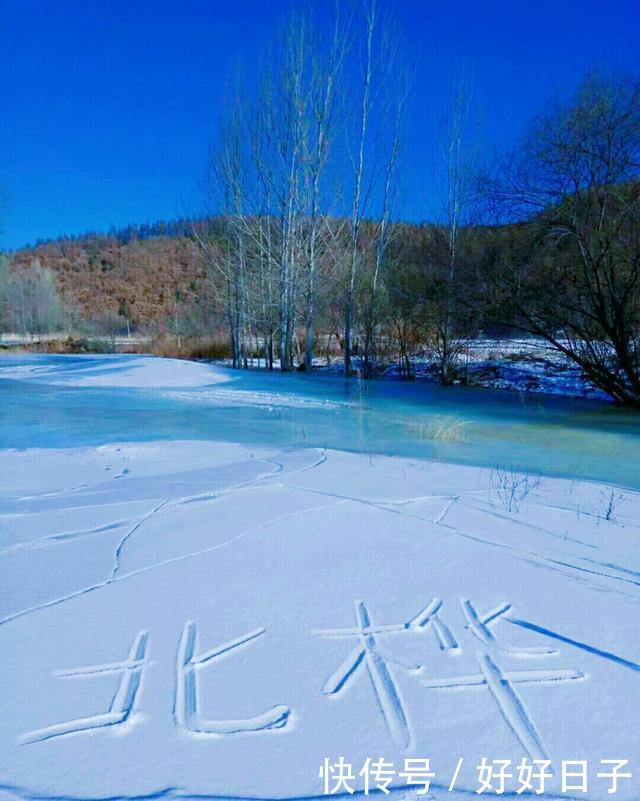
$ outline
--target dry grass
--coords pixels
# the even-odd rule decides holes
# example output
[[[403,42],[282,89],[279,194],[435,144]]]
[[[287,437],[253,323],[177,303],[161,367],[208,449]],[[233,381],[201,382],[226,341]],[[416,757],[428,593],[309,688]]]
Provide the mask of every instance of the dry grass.
[[[467,438],[465,428],[470,421],[461,420],[455,416],[449,415],[434,415],[428,419],[419,422],[411,423],[409,426],[410,431],[419,438],[438,441],[461,442],[465,442]]]
[[[102,353],[114,352],[116,348],[112,347],[108,341],[93,339],[80,336],[70,336],[61,338],[36,340],[15,345],[2,345],[2,350],[7,353],[30,353],[63,354]],[[118,352],[127,352],[122,348],[117,348]]]
[[[216,335],[208,337],[195,337],[181,338],[179,343],[175,337],[159,337],[152,342],[149,351],[154,355],[173,358],[194,359],[225,359],[231,357],[231,348],[227,337],[220,335]]]

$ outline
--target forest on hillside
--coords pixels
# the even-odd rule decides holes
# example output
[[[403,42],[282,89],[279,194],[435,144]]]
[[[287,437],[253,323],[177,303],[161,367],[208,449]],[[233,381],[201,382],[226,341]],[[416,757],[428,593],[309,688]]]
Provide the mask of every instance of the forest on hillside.
[[[468,342],[485,330],[513,329],[538,335],[578,366],[588,379],[620,403],[640,405],[640,83],[636,77],[591,75],[563,101],[548,104],[514,149],[484,165],[477,160],[473,126],[471,77],[463,73],[453,81],[433,163],[441,204],[424,224],[400,223],[394,211],[400,184],[403,126],[411,107],[408,74],[395,22],[377,0],[366,0],[347,21],[337,13],[331,24],[316,25],[312,14],[296,14],[264,54],[258,83],[234,76],[215,147],[210,154],[206,190],[208,212],[200,218],[52,241],[8,255],[2,266],[0,324],[5,331],[42,332],[57,330],[88,336],[147,334],[186,355],[225,355],[240,369],[258,357],[266,368],[313,370],[315,358],[340,357],[346,372],[373,379],[390,358],[399,361],[406,376],[412,376],[412,356],[428,351],[443,385],[461,380],[460,360]]]

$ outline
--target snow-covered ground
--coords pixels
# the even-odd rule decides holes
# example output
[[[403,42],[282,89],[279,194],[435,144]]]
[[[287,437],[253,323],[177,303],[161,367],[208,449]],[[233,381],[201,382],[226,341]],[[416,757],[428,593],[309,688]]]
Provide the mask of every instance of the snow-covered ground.
[[[391,788],[406,799],[421,788],[406,788],[405,759],[429,758],[434,777],[427,797],[461,799],[478,790],[481,760],[511,760],[505,791],[518,790],[518,764],[549,759],[553,771],[543,797],[609,799],[606,760],[629,760],[614,797],[631,801],[640,795],[640,644],[638,639],[640,494],[592,482],[536,477],[511,471],[313,448],[289,449],[210,441],[158,441],[0,452],[0,798],[31,800],[205,798],[291,799],[323,796],[322,764],[344,758],[356,775],[347,784],[362,793],[365,777],[357,775],[368,757],[394,763]],[[151,365],[115,361],[96,375],[104,386],[127,386],[144,370],[157,387],[214,385],[222,371],[198,364],[176,377],[173,363],[158,359]],[[561,761],[588,761],[588,793],[561,790]],[[59,365],[55,375],[32,374],[33,381],[83,381]]]
[[[459,360],[459,368],[469,386],[524,392],[560,395],[572,397],[608,399],[607,395],[592,384],[585,378],[580,368],[541,338],[533,337],[522,337],[490,338],[480,337],[469,342]],[[412,355],[411,362],[414,375],[418,378],[438,380],[438,366],[434,358],[427,353]],[[343,368],[342,361],[334,358],[328,365],[326,360],[317,359],[316,366],[321,369],[340,372]],[[391,378],[401,375],[400,365],[382,361],[383,376]],[[353,361],[357,368],[360,359],[356,357]]]
[[[583,375],[581,369],[565,356],[539,338],[509,338],[505,339],[478,339],[471,342],[464,358],[468,370],[469,382],[475,385],[496,389],[505,389],[592,398],[607,398],[606,394],[594,387]]]
[[[23,364],[1,364],[0,378],[39,381],[47,384],[88,387],[186,388],[201,387],[230,380],[231,376],[228,372],[198,362],[173,359],[163,359],[135,355],[115,355],[102,355],[94,360],[81,357],[61,357],[40,361],[26,359]]]

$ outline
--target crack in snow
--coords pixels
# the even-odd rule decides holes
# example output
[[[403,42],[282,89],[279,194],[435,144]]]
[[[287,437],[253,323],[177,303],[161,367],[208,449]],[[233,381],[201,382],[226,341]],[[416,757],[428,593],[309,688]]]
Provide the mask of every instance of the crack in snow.
[[[111,577],[111,581],[115,580],[121,564],[121,560],[122,552],[127,542],[131,537],[143,524],[157,513],[161,508],[167,504],[169,499],[167,498],[162,501],[146,515],[139,520],[124,536],[119,543],[115,551],[114,560]]]
[[[58,598],[12,614],[0,620],[0,626],[41,610],[53,607],[103,588],[107,587],[125,580],[162,567],[219,550],[229,546],[275,524],[326,508],[326,504],[279,516],[240,533],[228,540],[209,547],[158,562],[150,564],[119,576],[113,574],[107,579]]]

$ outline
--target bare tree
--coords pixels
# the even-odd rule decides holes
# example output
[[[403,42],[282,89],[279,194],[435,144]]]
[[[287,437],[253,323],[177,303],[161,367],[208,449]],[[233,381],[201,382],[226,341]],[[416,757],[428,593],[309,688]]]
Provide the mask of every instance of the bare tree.
[[[310,135],[306,141],[307,147],[305,154],[306,186],[308,201],[308,252],[305,309],[305,370],[312,370],[314,344],[314,320],[318,263],[324,252],[323,242],[327,233],[325,216],[322,212],[322,179],[328,163],[335,122],[335,108],[341,74],[348,44],[347,35],[341,16],[340,4],[336,3],[332,35],[326,55],[318,42],[312,52],[309,97]]]
[[[485,191],[500,211],[517,218],[528,217],[530,224],[524,228],[517,260],[505,274],[507,292],[517,297],[523,324],[581,367],[586,377],[620,403],[640,406],[640,81],[628,78],[603,78],[596,75],[588,78],[569,102],[563,103],[535,122],[519,153],[483,182]]]
[[[352,340],[355,307],[356,281],[361,258],[360,247],[360,233],[367,206],[366,167],[367,139],[370,123],[372,100],[372,87],[376,66],[375,41],[379,23],[379,0],[364,0],[364,25],[365,37],[360,107],[355,152],[350,151],[353,174],[353,191],[350,224],[350,252],[346,279],[344,335],[343,347],[345,375],[351,374]]]
[[[343,260],[344,226],[328,214],[337,192],[330,183],[333,145],[336,140],[336,104],[342,92],[343,66],[351,45],[349,20],[343,20],[338,1],[329,35],[320,32],[313,14],[294,12],[261,71],[261,81],[256,90],[237,91],[238,100],[227,117],[215,168],[224,235],[222,245],[209,243],[208,260],[224,280],[234,365],[245,363],[244,342],[253,337],[258,348],[262,339],[269,364],[273,365],[273,346],[277,343],[281,370],[289,370],[303,358],[297,333],[298,323],[305,325],[304,367],[311,370],[313,361],[319,272],[334,275],[333,265]],[[360,113],[354,135],[356,147],[350,151],[354,182],[346,264],[345,357],[350,364],[357,284],[362,261],[368,258],[374,266],[371,292],[367,303],[368,349],[371,353],[379,279],[389,242],[391,202],[398,156],[399,124],[405,100],[389,96],[397,39],[392,33],[387,16],[380,13],[379,0],[362,0],[365,62]],[[382,206],[373,239],[362,237],[362,229],[375,187]],[[373,104],[377,103],[376,121],[370,117]]]
[[[293,348],[297,310],[299,274],[304,252],[301,210],[304,198],[304,156],[307,151],[306,87],[305,82],[308,27],[305,18],[294,16],[282,35],[277,51],[278,57],[270,63],[258,97],[251,138],[255,161],[258,215],[268,220],[267,225],[255,225],[255,219],[249,220],[246,228],[263,264],[267,264],[277,272],[278,344],[281,370],[290,370],[293,366]]]
[[[375,363],[376,349],[376,328],[379,322],[384,303],[381,299],[381,290],[385,285],[383,273],[384,269],[389,267],[389,245],[393,234],[391,219],[394,196],[396,185],[401,136],[408,91],[408,78],[405,70],[396,66],[394,83],[386,82],[390,90],[387,96],[388,120],[386,126],[390,131],[382,189],[382,204],[379,218],[376,222],[374,234],[372,268],[370,279],[365,285],[362,320],[364,337],[363,358],[363,377],[368,378],[375,376],[377,368]]]
[[[336,101],[347,44],[338,4],[330,37],[321,36],[311,13],[294,13],[265,61],[261,81],[254,94],[246,88],[236,116],[243,122],[236,125],[232,115],[226,128],[223,168],[218,171],[228,201],[222,208],[226,227],[230,229],[225,252],[230,261],[226,266],[232,340],[245,341],[253,336],[257,348],[263,347],[268,364],[273,367],[274,347],[277,343],[281,370],[290,370],[302,357],[295,329],[301,317],[306,332],[305,366],[312,367],[318,265],[328,257],[328,244],[333,236],[325,209],[326,195],[325,178],[332,144]],[[243,160],[248,156],[241,144],[247,142],[250,165]]]
[[[24,335],[53,333],[61,329],[64,322],[64,308],[57,280],[51,271],[42,267],[36,258],[28,268],[13,270],[9,269],[3,259],[0,272],[0,320],[5,331],[18,331]]]
[[[217,149],[211,151],[207,184],[208,198],[211,210],[218,213],[219,224],[210,226],[204,232],[194,226],[193,231],[210,271],[214,274],[213,286],[217,287],[219,283],[214,277],[220,278],[222,285],[219,291],[224,297],[233,367],[238,368],[247,365],[244,350],[247,332],[247,300],[246,228],[245,224],[246,204],[247,159],[244,145],[246,129],[245,111],[241,98],[238,77],[231,106],[224,121]]]
[[[440,184],[441,206],[438,223],[434,228],[425,268],[429,274],[426,295],[422,303],[427,340],[434,352],[441,384],[451,384],[459,372],[459,362],[474,328],[472,317],[468,312],[472,290],[465,262],[465,241],[469,231],[473,182],[472,178],[471,125],[472,82],[467,71],[461,71],[452,82],[447,100],[447,107],[439,145],[438,162],[433,171],[435,182]]]
[[[347,141],[352,177],[352,189],[349,220],[350,244],[345,273],[343,354],[345,373],[351,374],[357,306],[357,292],[363,266],[370,256],[374,265],[369,297],[364,316],[370,325],[375,315],[375,300],[382,261],[388,240],[392,193],[396,170],[400,128],[399,124],[405,100],[406,86],[399,90],[400,96],[394,97],[394,90],[398,90],[398,51],[400,38],[389,6],[385,6],[378,0],[361,0],[359,27],[356,23],[356,44],[355,53],[360,59],[360,81],[357,117]],[[379,220],[378,236],[368,241],[363,227],[368,216]],[[373,343],[372,334],[369,338],[369,364]],[[375,201],[380,205],[377,214],[372,208]],[[391,130],[391,144],[387,145],[389,138]]]

